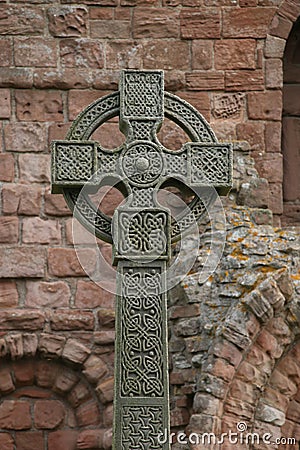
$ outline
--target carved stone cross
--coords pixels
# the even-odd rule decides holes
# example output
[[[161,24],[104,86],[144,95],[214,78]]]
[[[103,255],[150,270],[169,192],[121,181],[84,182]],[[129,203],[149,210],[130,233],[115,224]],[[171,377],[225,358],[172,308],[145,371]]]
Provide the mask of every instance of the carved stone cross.
[[[167,285],[166,276],[167,264],[170,258],[170,247],[192,223],[205,213],[206,202],[212,201],[214,196],[204,190],[205,201],[197,192],[203,187],[215,188],[222,196],[231,188],[232,156],[230,144],[218,143],[213,132],[200,114],[188,103],[173,95],[164,92],[163,71],[146,71],[124,70],[121,75],[120,90],[96,101],[82,112],[72,126],[65,141],[53,141],[52,146],[52,193],[63,192],[67,202],[83,225],[100,238],[114,244],[114,263],[117,267],[114,427],[113,441],[115,450],[140,450],[169,449],[169,443],[160,444],[158,435],[169,431],[169,404],[167,326]],[[158,189],[169,184],[184,183],[197,193],[190,205],[190,211],[174,222],[168,209],[159,204],[157,198]],[[84,185],[95,191],[103,184],[114,183],[127,197],[126,203],[115,210],[113,221],[95,207],[87,194],[79,192]],[[112,150],[103,149],[98,142],[89,140],[92,133],[107,120],[119,114],[120,128],[127,138],[123,146]],[[185,130],[192,142],[186,144],[178,151],[167,150],[159,141],[156,134],[165,117],[171,119]]]

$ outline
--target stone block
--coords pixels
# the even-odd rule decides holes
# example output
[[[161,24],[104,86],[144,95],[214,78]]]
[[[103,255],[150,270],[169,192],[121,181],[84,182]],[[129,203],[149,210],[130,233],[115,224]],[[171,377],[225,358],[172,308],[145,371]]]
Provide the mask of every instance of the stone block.
[[[91,393],[88,388],[87,385],[82,382],[79,382],[71,391],[68,396],[68,400],[72,406],[74,408],[78,408],[77,407],[91,398]]]
[[[17,448],[24,450],[40,450],[43,448],[44,442],[44,437],[42,432],[36,431],[29,431],[25,432],[17,432],[16,435],[15,440]]]
[[[37,123],[24,123],[16,122],[5,125],[4,129],[5,147],[7,151],[20,152],[43,152],[46,148],[46,129],[45,124]]]
[[[20,89],[15,92],[17,118],[22,121],[55,122],[63,122],[63,106],[61,93],[56,91],[38,90],[24,90]]]
[[[114,294],[102,288],[93,282],[89,281],[79,280],[77,283],[77,287],[75,297],[75,306],[79,308],[94,308],[99,307],[107,309],[107,308],[111,309],[114,305]],[[99,311],[100,316],[102,311]]]
[[[16,283],[13,281],[0,280],[0,307],[3,308],[7,308],[14,307],[18,306],[19,296],[17,288]]]
[[[188,42],[178,41],[165,41],[163,46],[160,39],[151,39],[151,41],[146,41],[143,47],[143,67],[146,69],[150,69],[177,70],[175,69],[188,70],[189,68],[189,53]]]
[[[0,260],[0,278],[22,278],[26,277],[30,278],[41,277],[45,276],[45,262],[46,262],[44,249],[38,248],[5,247],[1,249]]]
[[[104,67],[104,53],[103,44],[98,41],[94,41],[89,39],[64,39],[60,41],[60,54],[61,62],[62,66],[67,67],[79,67],[99,69]]]
[[[33,84],[33,73],[31,68],[19,68],[11,67],[13,68],[4,67],[0,67],[0,87],[6,88],[27,89],[32,88]]]
[[[55,281],[51,282],[43,281],[39,281],[35,282],[31,281],[26,281],[26,296],[25,303],[27,307],[39,308],[48,307],[54,308],[61,307],[68,307],[71,295],[69,286],[66,282],[62,281]]]
[[[22,401],[4,400],[0,406],[0,427],[5,430],[21,430],[30,429],[31,427],[30,407],[30,403],[26,401]]]
[[[9,119],[11,114],[11,97],[10,90],[8,89],[3,89],[0,89],[0,118],[3,119]]]
[[[14,310],[13,315],[10,310],[0,310],[0,329],[5,330],[37,330],[42,329],[44,325],[45,319],[44,313],[34,310],[18,310]]]
[[[265,148],[266,152],[274,153],[281,152],[281,133],[282,127],[280,122],[270,122],[270,121],[265,123]]]
[[[272,58],[274,59],[267,59],[265,64],[266,82],[266,88],[269,89],[278,89],[282,88],[283,81],[282,80],[282,63],[281,59],[277,58],[278,59]]]
[[[88,13],[86,7],[76,6],[55,6],[48,9],[47,13],[49,24],[49,31],[52,36],[57,37],[75,37],[86,36],[87,32],[87,25]]]
[[[98,320],[101,327],[104,327],[113,328],[115,323],[115,311],[114,309],[100,308],[98,312],[97,313]]]
[[[24,37],[20,38],[14,38],[14,48],[15,64],[16,66],[33,67],[56,67],[57,63],[57,52],[56,43],[53,39],[37,37]]]
[[[23,340],[23,355],[28,357],[32,357],[35,356],[37,350],[38,342],[38,338],[36,334],[25,333],[24,332],[22,336]]]
[[[14,181],[15,171],[14,164],[15,166],[15,161],[13,155],[9,154],[0,154],[0,181],[7,182],[9,182]]]
[[[27,153],[19,155],[19,166],[20,178],[23,183],[41,183],[50,182],[50,166],[51,168],[50,159],[50,155],[40,155]]]
[[[184,39],[198,39],[219,38],[221,31],[221,20],[220,11],[216,8],[210,8],[206,9],[195,11],[195,9],[182,9],[180,17],[180,25],[181,37]]]
[[[73,339],[69,338],[71,339],[68,339],[63,352],[63,358],[69,361],[74,363],[81,364],[87,359],[91,352],[90,351],[87,347]]]
[[[247,183],[242,183],[237,199],[237,203],[241,205],[246,205],[250,207],[264,208],[268,207],[269,203],[269,185],[267,180],[259,178],[253,179]]]
[[[244,70],[230,70],[226,71],[225,76],[225,87],[226,91],[259,91],[264,89],[264,75],[261,69],[253,70]]]
[[[44,30],[44,16],[42,8],[37,6],[5,4],[6,5],[0,5],[0,34],[5,35],[26,35],[30,34],[34,35],[38,34],[42,34]]]
[[[267,35],[265,43],[264,53],[266,58],[282,58],[283,56],[286,43],[286,40],[272,35]]]
[[[23,359],[22,360],[17,362],[18,363],[13,363],[13,370],[15,382],[16,386],[29,386],[33,384],[34,384],[35,370],[35,363],[29,360]]]
[[[84,368],[83,373],[86,377],[89,382],[92,383],[99,383],[102,378],[108,373],[108,370],[106,365],[102,359],[96,356],[92,355],[85,361],[84,366]]]
[[[13,65],[13,51],[12,42],[10,39],[2,38],[0,40],[0,67],[8,67]]]
[[[36,380],[36,384],[38,387],[47,388],[52,388],[58,372],[58,366],[54,365],[48,361],[44,360],[41,360],[36,363],[36,369],[35,374]]]
[[[126,40],[111,40],[107,42],[106,51],[106,65],[108,69],[112,69],[117,70],[120,68],[131,68],[142,67],[143,55],[145,52],[144,60],[144,64],[153,64],[153,58],[150,52],[153,48],[155,52],[161,54],[161,49],[155,44],[155,40],[153,45],[150,43],[146,42],[142,45],[136,41]]]
[[[42,199],[42,188],[38,186],[34,186],[15,184],[11,183],[3,186],[2,191],[2,210],[4,214],[33,215],[39,215],[41,209]],[[1,162],[1,154],[0,156],[0,164]]]
[[[100,416],[98,404],[94,401],[90,401],[88,402],[83,404],[76,408],[76,416],[77,422],[79,427],[85,427],[95,425],[99,425],[100,421]]]
[[[67,68],[63,67],[45,72],[45,69],[35,69],[33,76],[33,84],[35,88],[43,90],[44,89],[66,90],[73,89],[85,89],[93,85],[94,73],[90,70],[88,71],[84,69]]]
[[[52,195],[54,194],[46,193],[45,196],[45,200],[44,209],[46,214],[52,216],[68,216],[73,214],[67,205],[65,200],[62,194]]]
[[[253,39],[226,39],[222,40],[216,41],[215,46],[215,67],[217,70],[244,69],[256,69],[256,41]]]
[[[66,331],[67,330],[94,330],[94,317],[92,312],[85,311],[79,310],[55,310],[51,315],[50,322],[52,330],[62,330]]]
[[[79,377],[77,373],[73,371],[66,369],[65,369],[58,373],[58,374],[55,380],[54,387],[53,385],[53,390],[58,393],[61,394],[65,395],[66,393],[70,392],[79,381]]]
[[[131,31],[130,22],[127,20],[94,20],[90,22],[90,33],[92,39],[113,39],[117,38],[122,39],[131,39]]]
[[[19,221],[17,217],[12,217],[7,216],[3,217],[0,217],[0,243],[17,243],[19,239]]]
[[[6,395],[7,395],[15,390],[15,387],[10,370],[8,367],[6,367],[1,369],[0,370],[0,377],[1,375],[0,382],[0,390],[1,394]]]
[[[113,401],[114,391],[114,378],[112,377],[102,382],[97,386],[96,391],[99,397],[101,402],[105,404]]]
[[[281,92],[277,91],[269,91],[265,92],[255,92],[247,94],[248,102],[248,113],[250,119],[261,120],[281,120],[282,110],[282,97]]]
[[[74,450],[76,447],[78,432],[79,431],[71,430],[61,430],[57,431],[51,432],[48,435],[48,450],[56,450],[60,449],[67,450]]]
[[[35,425],[37,429],[54,429],[64,422],[66,412],[64,406],[60,401],[56,400],[37,400],[34,405],[34,419]]]
[[[32,218],[25,218],[23,221],[22,235],[22,239],[23,243],[28,244],[61,244],[61,227],[60,223],[56,220],[44,220],[38,217]]]
[[[76,91],[72,90],[69,93],[69,101],[68,105],[69,115],[70,120],[74,120],[81,111],[91,103],[101,97],[101,96],[99,92],[100,91],[92,90],[87,91],[81,90]]]
[[[0,447],[6,450],[14,450],[14,440],[11,434],[3,432],[1,432],[0,435]]]
[[[260,403],[257,408],[255,416],[257,417],[255,418],[264,422],[270,423],[274,425],[282,426],[285,422],[285,413],[273,407],[266,404]]]
[[[247,8],[225,8],[223,18],[223,37],[230,38],[265,38],[271,20],[274,14],[274,8],[269,7],[257,8],[245,7]]]
[[[11,356],[12,360],[18,359],[23,357],[23,344],[22,335],[20,334],[13,334],[15,335],[10,335],[6,336],[6,338],[7,348]]]
[[[40,336],[39,343],[38,347],[41,354],[46,357],[49,358],[59,358],[62,354],[65,342],[66,342],[66,337],[51,335],[53,334],[42,333]]]
[[[179,15],[178,11],[167,8],[158,8],[160,9],[145,7],[141,8],[137,7],[134,11],[133,22],[133,36],[135,39],[142,38],[150,38],[154,39],[169,38],[179,38]]]
[[[196,39],[192,41],[192,66],[193,70],[208,70],[212,68],[213,60],[213,42],[209,40],[200,39]]]
[[[197,71],[190,73],[186,73],[186,84],[189,90],[194,90],[224,90],[225,88],[224,72],[220,71]]]
[[[73,276],[84,276],[88,273],[94,271],[96,264],[96,254],[94,249],[80,249],[76,252],[74,249],[64,248],[50,248],[48,251],[48,260],[49,270],[50,274],[60,277]]]

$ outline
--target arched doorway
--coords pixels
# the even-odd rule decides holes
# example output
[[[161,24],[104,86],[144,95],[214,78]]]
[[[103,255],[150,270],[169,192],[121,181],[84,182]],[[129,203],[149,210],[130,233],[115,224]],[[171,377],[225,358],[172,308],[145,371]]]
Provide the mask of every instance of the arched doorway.
[[[300,225],[300,16],[296,22],[295,22],[287,41],[284,55],[283,76],[284,85],[283,86],[283,115],[282,122],[283,126],[282,137],[282,147],[284,171],[283,193],[284,203],[284,210],[282,220],[283,226],[296,225]]]

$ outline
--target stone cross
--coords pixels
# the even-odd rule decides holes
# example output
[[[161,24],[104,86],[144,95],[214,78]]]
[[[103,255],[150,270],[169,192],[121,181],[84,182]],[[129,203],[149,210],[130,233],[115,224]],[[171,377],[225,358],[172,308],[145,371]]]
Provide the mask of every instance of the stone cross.
[[[224,196],[231,188],[232,153],[230,144],[218,143],[213,132],[200,114],[188,103],[176,96],[164,92],[163,71],[147,71],[125,70],[121,72],[120,91],[97,100],[83,111],[73,124],[65,141],[52,142],[52,193],[62,193],[82,224],[100,238],[113,243],[113,257],[117,270],[115,373],[114,416],[113,449],[118,450],[142,450],[169,449],[169,443],[159,443],[159,433],[168,434],[169,426],[169,409],[166,269],[170,256],[170,247],[193,222],[205,213],[205,203],[196,189],[210,187]],[[189,186],[197,193],[190,205],[190,211],[174,222],[168,209],[159,204],[157,198],[158,189],[168,183]],[[112,220],[94,206],[86,193],[80,193],[82,187],[95,191],[103,184],[114,183],[127,197],[126,203],[116,209]],[[111,150],[104,149],[98,142],[90,140],[92,133],[106,121],[115,116],[119,116],[121,130],[126,137],[126,141],[121,147]],[[171,151],[158,142],[157,133],[165,117],[171,119],[185,130],[192,142],[186,143],[179,151]],[[204,196],[211,197],[204,189]]]

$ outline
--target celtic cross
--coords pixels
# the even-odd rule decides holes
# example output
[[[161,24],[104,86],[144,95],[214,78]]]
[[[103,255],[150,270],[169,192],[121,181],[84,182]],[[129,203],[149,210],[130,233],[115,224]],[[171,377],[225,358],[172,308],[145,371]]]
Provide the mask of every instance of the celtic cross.
[[[170,247],[192,223],[204,214],[207,202],[213,201],[214,196],[203,191],[206,202],[197,193],[197,189],[207,187],[225,195],[231,187],[232,155],[230,144],[219,143],[206,121],[191,105],[174,95],[164,92],[163,71],[147,71],[125,70],[121,73],[120,90],[98,100],[86,108],[74,122],[65,140],[52,142],[52,193],[62,192],[81,223],[98,237],[113,244],[113,258],[117,271],[114,423],[113,441],[115,450],[168,450],[169,443],[160,443],[157,436],[161,433],[168,433],[169,425],[168,349],[167,342],[167,283],[166,276],[167,264],[170,259]],[[169,209],[158,204],[158,189],[169,184],[188,185],[197,194],[189,206],[189,212],[173,221]],[[86,192],[82,188],[93,191],[107,183],[114,183],[127,197],[126,203],[116,209],[112,220],[94,206]],[[111,150],[105,149],[97,142],[89,139],[93,132],[106,121],[118,115],[121,129],[127,140],[121,147]],[[169,118],[185,130],[192,142],[186,143],[179,151],[172,151],[164,147],[156,135],[165,117]]]

